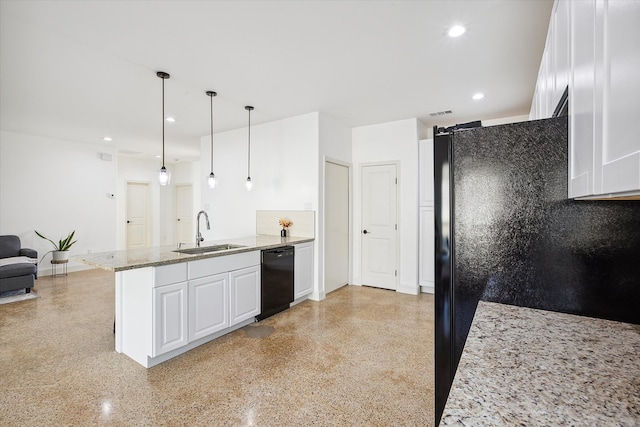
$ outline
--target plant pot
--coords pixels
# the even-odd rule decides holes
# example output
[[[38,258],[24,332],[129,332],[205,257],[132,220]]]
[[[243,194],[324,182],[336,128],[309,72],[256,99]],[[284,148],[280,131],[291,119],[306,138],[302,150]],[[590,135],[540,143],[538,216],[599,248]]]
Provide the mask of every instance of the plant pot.
[[[53,251],[52,254],[52,259],[55,261],[64,261],[69,259],[69,251]]]
[[[281,229],[281,237],[287,237],[287,230],[285,229]]]

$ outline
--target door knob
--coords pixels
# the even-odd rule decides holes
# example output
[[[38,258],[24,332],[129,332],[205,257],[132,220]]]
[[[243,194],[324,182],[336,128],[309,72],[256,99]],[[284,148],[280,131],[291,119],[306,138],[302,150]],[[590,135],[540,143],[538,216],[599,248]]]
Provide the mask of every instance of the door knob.
[[[180,219],[180,218],[178,218],[177,220],[179,223]]]
[[[129,220],[125,221],[127,222],[127,224],[131,222]]]
[[[363,234],[367,234],[371,233],[369,232],[365,229],[364,231],[363,229]]]

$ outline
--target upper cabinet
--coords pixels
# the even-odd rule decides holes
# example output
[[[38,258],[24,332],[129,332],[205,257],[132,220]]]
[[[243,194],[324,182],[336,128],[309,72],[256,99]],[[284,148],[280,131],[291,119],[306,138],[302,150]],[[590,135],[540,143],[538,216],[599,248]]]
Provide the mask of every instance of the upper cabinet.
[[[640,90],[640,49],[637,44],[640,39],[640,0],[585,0],[581,1],[555,0],[545,50],[542,60],[530,115],[531,120],[551,117],[565,87],[569,86],[570,141],[569,154],[569,174],[568,197],[573,198],[604,199],[615,198],[640,199],[640,137],[635,130],[635,121],[640,115],[640,101],[636,98]]]
[[[434,178],[433,167],[434,157],[433,139],[419,140],[419,206],[433,206],[434,200]]]
[[[640,45],[640,3],[636,0],[623,1],[619,0],[611,0],[598,7],[596,13],[603,9],[604,26],[604,46],[603,89],[604,94],[602,126],[603,132],[601,152],[602,156],[602,169],[601,190],[596,180],[595,194],[604,194],[615,193],[614,197],[626,192],[633,192],[640,197],[640,135],[636,128],[640,113]]]
[[[556,107],[559,103],[570,79],[570,1],[561,0],[554,3],[544,51],[539,70],[536,87],[529,116],[531,120],[547,118],[552,116]]]
[[[433,139],[419,140],[419,192],[420,196],[419,201],[419,283],[422,292],[434,293],[435,273],[434,255],[435,245],[434,196],[434,150]]]

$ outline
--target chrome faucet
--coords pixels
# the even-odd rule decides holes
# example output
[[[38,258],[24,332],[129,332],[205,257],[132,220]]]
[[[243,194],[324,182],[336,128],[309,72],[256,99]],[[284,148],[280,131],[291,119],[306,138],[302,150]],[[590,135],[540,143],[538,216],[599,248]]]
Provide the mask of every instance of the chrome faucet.
[[[200,247],[200,243],[205,240],[204,239],[200,232],[200,217],[203,213],[205,217],[207,230],[210,230],[210,226],[209,219],[207,213],[203,210],[201,210],[197,215],[197,226],[196,243],[196,247]]]

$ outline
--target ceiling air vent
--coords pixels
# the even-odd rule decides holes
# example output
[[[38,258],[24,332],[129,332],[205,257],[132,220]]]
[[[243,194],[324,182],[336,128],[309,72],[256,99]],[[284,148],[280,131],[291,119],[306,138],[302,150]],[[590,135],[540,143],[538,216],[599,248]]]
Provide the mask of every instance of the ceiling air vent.
[[[441,111],[430,113],[429,115],[433,117],[437,116],[441,116],[445,115],[452,114],[452,111],[450,110],[443,110],[445,111]]]

